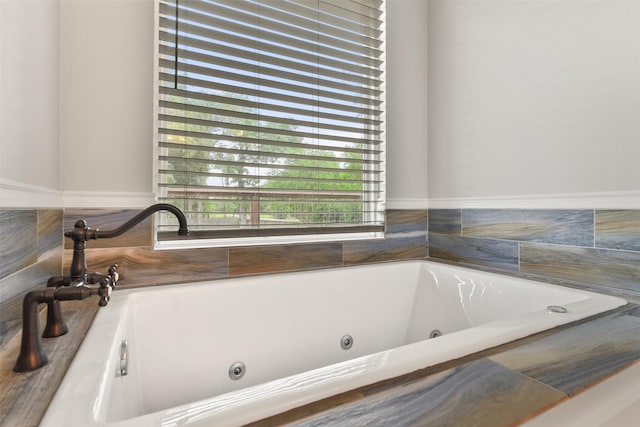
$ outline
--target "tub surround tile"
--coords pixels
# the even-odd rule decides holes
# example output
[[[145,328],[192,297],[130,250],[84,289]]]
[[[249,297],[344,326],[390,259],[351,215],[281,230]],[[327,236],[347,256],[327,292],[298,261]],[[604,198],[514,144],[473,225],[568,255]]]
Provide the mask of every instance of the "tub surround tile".
[[[65,209],[64,218],[64,231],[72,230],[76,221],[84,218],[91,229],[111,230],[116,229],[143,210],[141,209],[120,209],[116,210],[104,209]],[[98,248],[130,247],[139,246],[150,246],[153,242],[152,217],[149,217],[144,220],[120,236],[112,238],[91,240],[87,242],[87,248],[93,249]],[[73,249],[73,243],[70,239],[65,238],[65,249]]]
[[[87,249],[85,254],[89,272],[96,272],[105,273],[111,264],[118,263],[120,276],[119,288],[167,284],[225,278],[228,276],[228,249],[222,248],[168,250],[157,251],[150,247],[117,248]],[[64,256],[65,274],[68,274],[68,270],[72,257],[72,251],[66,250]]]
[[[631,316],[640,317],[640,305],[635,305],[637,306],[633,306],[629,309],[625,311],[625,314]]]
[[[524,241],[551,243],[593,247],[593,229],[594,225],[593,210],[544,210],[522,209],[466,209],[462,211],[463,236],[469,236]]]
[[[387,227],[386,238],[381,240],[336,242],[326,243],[225,248],[225,262],[228,262],[227,276],[293,271],[370,262],[409,259],[421,259],[426,258],[427,210],[388,210],[386,214]],[[158,255],[149,248],[153,233],[151,221],[146,221],[117,238],[91,241],[87,242],[87,263],[91,271],[100,271],[114,261],[106,261],[115,253],[109,249],[125,248],[127,257],[140,258],[135,262],[127,262],[127,280],[123,279],[123,283],[132,284],[136,279],[152,276],[155,285],[158,277],[178,277],[178,281],[185,281],[184,272],[194,271],[199,273],[196,279],[209,278],[212,267],[203,267],[201,260],[206,254],[199,256],[194,254],[208,251],[204,248],[193,252],[182,250],[166,252],[176,254],[175,259]],[[75,220],[86,219],[92,228],[115,229],[140,211],[137,210],[81,209],[66,209],[63,229],[72,229]],[[70,250],[72,242],[65,238],[65,267],[69,264],[71,256]],[[213,267],[215,278],[219,278],[221,268]],[[158,267],[164,267],[158,275],[153,273]],[[176,274],[166,276],[168,270],[175,270]],[[346,247],[347,256],[343,259],[343,247]],[[189,257],[180,257],[186,252]],[[131,233],[135,234],[125,239]],[[150,284],[146,281],[142,285]]]
[[[343,242],[343,265],[355,265],[376,262],[416,259],[425,259],[427,255],[427,223],[428,215],[426,210],[388,210],[386,214],[386,230],[384,239],[379,239],[348,241]]]
[[[595,217],[595,246],[601,248],[605,248],[625,250],[640,251],[640,210],[596,210]]]
[[[541,278],[570,281],[577,285],[600,289],[606,292],[622,293],[634,300],[640,293],[640,210],[599,210],[583,209],[579,210],[493,209],[438,209],[429,211],[428,257],[482,268],[494,268],[500,271],[534,275]],[[509,242],[517,244],[519,248],[515,251],[516,262],[509,258],[515,253],[489,251],[477,240],[467,239],[481,239],[497,242],[491,245],[495,248],[502,242],[508,248]],[[495,258],[506,256],[506,262]]]
[[[97,297],[81,301],[68,301],[62,304],[63,317],[69,326],[69,332],[63,336],[42,340],[43,349],[49,360],[48,364],[36,371],[21,373],[16,373],[12,370],[20,348],[20,333],[7,344],[0,348],[0,382],[2,391],[0,395],[0,426],[37,427],[57,389],[75,353],[83,339],[98,309]],[[46,317],[43,311],[40,317],[40,328],[44,327]]]
[[[427,244],[426,235],[412,237],[392,237],[385,239],[343,242],[343,261],[344,265],[354,265],[378,262],[393,261],[415,259],[426,259],[427,254],[426,252]]]
[[[22,302],[24,295],[33,290],[45,287],[49,277],[62,274],[62,249],[61,246],[55,250],[51,250],[47,252],[45,257],[41,259],[37,262],[11,275],[0,280],[0,346],[4,345],[10,338],[20,331],[22,319]]]
[[[38,240],[37,231],[38,215],[36,210],[0,210],[0,258],[2,261],[0,264],[0,278],[3,278],[37,262],[38,256]]]
[[[49,277],[61,274],[62,252],[62,209],[48,209],[42,210],[30,209],[28,210],[0,210],[0,268],[2,272],[0,276],[0,345],[3,345],[20,330],[22,314],[22,299],[25,294],[37,288],[44,287]]]
[[[484,266],[511,271],[518,271],[518,242],[514,241],[470,237],[443,235],[445,234],[429,233],[429,256],[432,257],[468,264]]]
[[[40,258],[49,251],[59,251],[63,243],[63,214],[61,209],[49,209],[45,210],[38,210],[38,248],[39,258]]]
[[[456,235],[461,235],[462,229],[462,209],[430,209],[428,212],[428,229],[429,233],[449,234]]]
[[[308,259],[301,259],[297,254],[281,257],[282,247],[268,246],[273,249],[229,248],[230,274],[255,274],[297,270],[338,265],[351,265],[431,257],[483,268],[493,268],[507,272],[517,272],[616,288],[626,291],[638,291],[633,264],[639,251],[633,250],[639,243],[637,221],[640,216],[640,210],[599,210],[594,214],[594,210],[477,209],[437,209],[433,210],[387,210],[386,215],[386,239],[336,242],[332,250],[342,251],[342,259],[337,265],[334,260],[326,262],[314,254]],[[65,217],[65,229],[72,226],[76,218],[85,217],[93,227],[114,229],[136,214],[138,210],[91,209],[87,210],[67,210]],[[129,239],[121,242],[119,238],[88,242],[88,248],[96,249],[103,245],[117,247],[149,247],[153,230],[150,222]],[[602,246],[631,249],[630,255],[584,251],[590,261],[581,263],[553,263],[559,254],[563,260],[584,247],[593,249],[595,228],[596,246]],[[540,247],[553,253],[549,265],[544,265],[547,258],[538,256]],[[324,251],[323,243],[305,245],[310,253]],[[189,263],[188,259],[181,259],[179,264]],[[596,270],[595,280],[589,279]],[[531,246],[533,243],[551,246]],[[606,255],[604,259],[596,259],[602,254]],[[272,260],[266,261],[272,251]],[[202,271],[197,265],[195,271]]]
[[[640,252],[588,248],[524,242],[520,244],[520,266],[522,272],[554,277],[562,279],[604,286],[611,288],[640,292]]]
[[[532,342],[493,356],[492,360],[566,393],[572,395],[593,384],[609,376],[640,358],[640,317],[617,313],[566,329]]]
[[[320,243],[318,244],[306,244],[259,246],[229,248],[229,275],[234,276],[302,270],[338,266],[342,265],[342,245],[338,243]]]
[[[425,236],[427,233],[428,215],[428,211],[424,210],[386,210],[386,225],[385,238],[419,236],[420,235]]]
[[[485,359],[460,366],[399,387],[388,390],[287,425],[298,427],[325,426],[411,426],[510,426],[522,419],[524,413],[537,412],[550,405],[566,398],[565,394],[553,389]]]

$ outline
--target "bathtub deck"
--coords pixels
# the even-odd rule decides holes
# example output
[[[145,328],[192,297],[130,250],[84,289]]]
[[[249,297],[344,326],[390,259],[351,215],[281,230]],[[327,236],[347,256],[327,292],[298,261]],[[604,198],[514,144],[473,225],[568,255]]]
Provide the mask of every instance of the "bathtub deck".
[[[375,426],[466,425],[497,427],[517,424],[575,395],[640,360],[640,305],[631,305],[592,319],[546,332],[438,366],[349,392],[253,423],[252,427],[290,425],[300,427],[319,425],[360,426],[366,421]],[[95,314],[94,304],[89,307],[63,306],[68,321],[74,321],[73,332],[64,339],[45,340],[45,349],[52,358],[49,369],[19,375],[11,370],[18,348],[3,351],[0,378],[2,388],[0,396],[0,426],[37,427],[81,339]]]
[[[632,306],[592,320],[555,331],[550,331],[463,359],[455,367],[446,366],[410,375],[376,386],[367,387],[251,424],[251,427],[285,426],[308,427],[318,425],[354,426],[369,425],[408,426],[466,425],[499,427],[518,424],[602,381],[640,359],[640,307]]]
[[[85,336],[98,310],[98,306],[93,298],[81,301],[67,301],[62,307],[64,318],[69,326],[69,332],[61,337],[42,340],[43,349],[49,360],[49,364],[37,371],[19,373],[13,372],[13,366],[19,353],[21,333],[14,336],[0,352],[0,427],[37,427],[56,391],[77,350]],[[46,321],[46,312],[41,311],[40,324],[42,329]]]

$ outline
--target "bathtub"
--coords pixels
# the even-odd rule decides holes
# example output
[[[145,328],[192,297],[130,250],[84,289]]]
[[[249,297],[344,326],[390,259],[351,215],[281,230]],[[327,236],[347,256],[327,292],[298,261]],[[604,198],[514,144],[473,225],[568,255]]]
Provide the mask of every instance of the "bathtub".
[[[624,305],[624,299],[422,260],[361,266],[116,291],[107,307],[100,309],[88,333],[43,418],[41,427],[108,426],[236,426],[258,420],[332,395],[460,357]]]

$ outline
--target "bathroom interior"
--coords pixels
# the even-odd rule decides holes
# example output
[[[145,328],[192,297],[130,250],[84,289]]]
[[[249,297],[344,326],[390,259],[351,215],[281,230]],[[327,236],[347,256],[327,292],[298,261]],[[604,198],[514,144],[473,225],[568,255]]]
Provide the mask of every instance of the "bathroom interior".
[[[628,359],[618,363],[597,359],[606,369],[598,379],[534,411],[508,419],[507,426],[555,406],[574,416],[593,409],[592,426],[621,426],[640,415],[640,400],[628,401],[640,388],[640,310],[633,310],[640,301],[640,6],[639,0],[386,0],[386,163],[385,237],[380,239],[244,246],[154,250],[152,221],[148,219],[118,238],[87,242],[86,261],[91,270],[102,271],[117,261],[122,289],[413,260],[428,260],[554,283],[624,298],[632,305],[620,330],[598,323],[611,336],[624,337]],[[94,299],[64,303],[69,335],[44,344],[50,364],[36,371],[18,374],[12,370],[20,345],[23,296],[46,285],[48,278],[66,273],[72,260],[72,243],[62,236],[82,217],[95,227],[115,228],[157,200],[154,187],[154,0],[0,0],[0,362],[0,426],[38,426],[99,306]],[[479,425],[496,425],[495,413],[508,409],[475,404]],[[549,418],[546,425],[572,425],[561,418]],[[591,366],[578,354],[576,363]]]

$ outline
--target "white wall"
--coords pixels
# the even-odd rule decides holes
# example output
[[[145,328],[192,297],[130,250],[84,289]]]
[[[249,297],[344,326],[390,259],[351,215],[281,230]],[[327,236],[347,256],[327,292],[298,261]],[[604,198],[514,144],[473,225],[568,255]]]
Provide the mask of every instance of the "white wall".
[[[640,13],[640,1],[484,1],[435,0],[429,2],[429,198],[455,198],[572,194],[640,190]]]
[[[387,122],[387,188],[388,208],[425,207],[428,194],[428,177],[426,165],[428,158],[427,132],[428,128],[427,101],[427,73],[428,69],[427,40],[427,12],[428,2],[424,0],[387,0],[387,84],[386,88],[387,98],[386,114]]]
[[[57,0],[0,0],[0,178],[5,182],[22,185],[32,188],[60,189],[59,172],[60,167],[58,138],[59,76],[59,4]]]
[[[68,191],[152,193],[153,101],[154,4],[152,0],[62,0],[61,5],[61,29],[60,33],[61,69],[60,87],[61,92],[60,141],[63,158],[61,176],[62,189]]]

